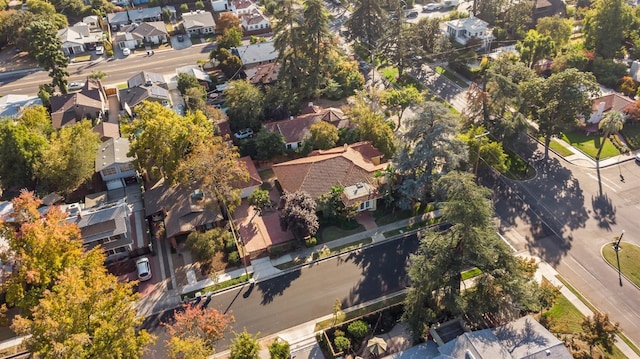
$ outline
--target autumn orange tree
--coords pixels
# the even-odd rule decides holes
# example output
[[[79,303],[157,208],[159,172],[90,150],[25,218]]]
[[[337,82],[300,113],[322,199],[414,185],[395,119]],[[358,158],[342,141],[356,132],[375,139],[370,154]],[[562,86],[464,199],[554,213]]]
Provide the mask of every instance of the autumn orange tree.
[[[173,359],[182,358],[192,358],[196,359],[205,358],[214,354],[214,349],[215,343],[224,337],[225,331],[229,328],[229,324],[234,321],[233,316],[221,313],[214,309],[203,309],[195,305],[185,304],[182,308],[174,312],[174,317],[171,321],[162,324],[166,327],[171,338],[166,341],[169,357]]]

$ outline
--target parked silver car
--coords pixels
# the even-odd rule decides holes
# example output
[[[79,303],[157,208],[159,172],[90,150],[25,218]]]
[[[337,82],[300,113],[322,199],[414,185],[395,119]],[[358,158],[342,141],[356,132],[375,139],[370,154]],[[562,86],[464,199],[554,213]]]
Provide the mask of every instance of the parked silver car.
[[[140,281],[146,281],[151,279],[152,275],[150,267],[149,259],[146,257],[142,257],[144,258],[140,258],[136,261],[136,265],[138,277]]]

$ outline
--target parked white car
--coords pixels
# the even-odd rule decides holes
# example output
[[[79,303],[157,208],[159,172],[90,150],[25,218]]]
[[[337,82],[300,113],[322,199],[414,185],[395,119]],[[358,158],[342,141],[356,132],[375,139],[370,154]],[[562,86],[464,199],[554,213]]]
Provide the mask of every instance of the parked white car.
[[[84,87],[85,83],[83,82],[72,82],[67,85],[67,90],[70,91],[76,91],[80,90]]]
[[[103,55],[104,53],[104,47],[102,46],[96,46],[96,47],[95,51],[96,55]]]
[[[438,3],[431,3],[423,6],[423,11],[425,12],[430,11],[434,11],[439,10],[443,8],[442,4]]]
[[[140,281],[146,281],[151,279],[152,275],[150,267],[149,259],[146,257],[142,257],[144,258],[140,258],[136,261],[136,265],[138,277]]]
[[[247,138],[252,137],[254,133],[252,129],[251,128],[247,128],[238,131],[233,135],[238,139],[243,139]]]
[[[124,56],[129,56],[131,52],[129,48],[124,48],[123,47],[122,52]]]

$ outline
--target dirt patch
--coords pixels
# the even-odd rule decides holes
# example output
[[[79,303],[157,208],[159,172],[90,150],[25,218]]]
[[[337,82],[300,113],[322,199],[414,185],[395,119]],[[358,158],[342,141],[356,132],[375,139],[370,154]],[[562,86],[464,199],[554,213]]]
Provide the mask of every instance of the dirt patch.
[[[3,72],[19,70],[30,69],[38,67],[37,62],[26,52],[18,52],[15,47],[9,47],[0,51],[0,72]]]

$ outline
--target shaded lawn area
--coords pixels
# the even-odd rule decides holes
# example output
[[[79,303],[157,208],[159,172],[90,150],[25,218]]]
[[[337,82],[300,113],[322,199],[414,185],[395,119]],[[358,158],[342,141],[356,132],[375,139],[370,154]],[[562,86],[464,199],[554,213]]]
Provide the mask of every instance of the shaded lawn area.
[[[375,221],[378,226],[384,225],[415,216],[421,215],[435,210],[436,208],[433,203],[429,203],[425,205],[417,204],[410,210],[401,210],[396,208],[392,209],[385,208],[384,206],[379,206],[374,212]]]
[[[594,159],[602,142],[602,136],[599,134],[595,134],[588,136],[579,132],[567,132],[561,136],[564,140],[590,157]],[[606,140],[600,158],[603,159],[609,158],[620,154],[619,150],[612,144],[610,140]]]
[[[318,244],[325,243],[341,238],[358,233],[365,231],[365,227],[363,225],[356,223],[358,225],[355,225],[350,228],[342,228],[335,225],[321,225],[316,235],[317,241]]]
[[[622,242],[619,246],[623,249],[619,251],[620,267],[621,272],[635,284],[640,287],[640,263],[637,258],[640,258],[640,247],[634,244],[626,242]],[[616,253],[614,250],[612,245],[607,245],[602,248],[603,257],[615,268],[618,268]]]
[[[563,157],[565,157],[573,155],[573,152],[561,144],[559,142],[552,139],[550,143],[550,148]],[[541,140],[544,141],[544,139]]]
[[[628,146],[633,150],[640,149],[640,123],[634,122],[635,123],[626,124],[622,129],[621,133],[627,142]]]

